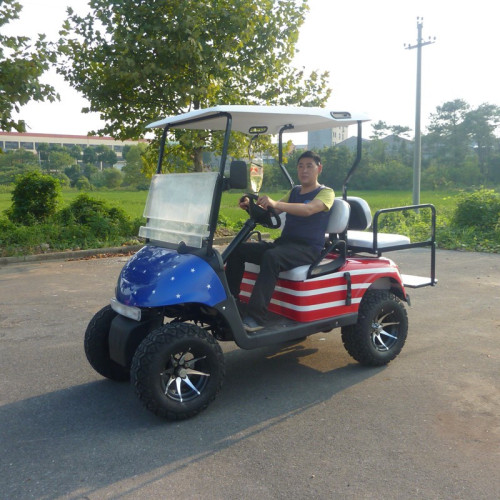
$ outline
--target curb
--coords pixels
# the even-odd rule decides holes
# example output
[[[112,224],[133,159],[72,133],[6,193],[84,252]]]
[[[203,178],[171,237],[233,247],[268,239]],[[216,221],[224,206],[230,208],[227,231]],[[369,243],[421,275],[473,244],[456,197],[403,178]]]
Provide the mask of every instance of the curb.
[[[106,248],[71,251],[66,251],[19,256],[5,257],[0,258],[0,266],[19,263],[39,262],[57,260],[76,260],[101,255],[105,256],[109,254],[113,255],[132,252],[136,252],[145,245],[133,245],[127,246]]]
[[[145,245],[143,244],[135,245],[116,247],[70,251],[53,252],[49,253],[28,255],[7,257],[0,257],[0,267],[11,264],[49,261],[56,260],[75,260],[100,256],[105,257],[122,254],[135,253]],[[214,246],[226,246],[235,236],[227,236],[214,239]],[[262,237],[269,236],[263,233]]]

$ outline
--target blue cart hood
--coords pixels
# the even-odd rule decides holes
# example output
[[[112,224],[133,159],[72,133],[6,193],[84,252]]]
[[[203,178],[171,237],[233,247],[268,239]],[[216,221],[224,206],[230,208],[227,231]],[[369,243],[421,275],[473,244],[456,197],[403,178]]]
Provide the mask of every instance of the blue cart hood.
[[[157,307],[194,302],[213,306],[227,298],[224,288],[214,269],[205,261],[201,258],[191,254],[180,254],[174,250],[151,245],[147,245],[134,255],[127,263],[122,270],[118,282],[116,293],[117,300],[123,304],[139,307]]]

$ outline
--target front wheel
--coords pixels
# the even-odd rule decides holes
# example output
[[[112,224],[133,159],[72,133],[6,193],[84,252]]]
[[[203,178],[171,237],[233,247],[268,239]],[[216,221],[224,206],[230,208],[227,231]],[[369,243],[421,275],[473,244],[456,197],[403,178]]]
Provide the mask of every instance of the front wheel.
[[[118,314],[111,309],[109,304],[96,313],[90,322],[85,333],[84,344],[84,348],[86,356],[91,366],[101,375],[109,379],[116,381],[128,381],[130,377],[128,369],[115,362],[110,358],[109,349],[109,333],[112,321]]]
[[[379,366],[387,364],[399,354],[406,340],[408,327],[408,320],[406,310],[401,300],[392,293],[385,290],[371,290],[366,292],[360,306],[357,324],[342,328],[342,341],[347,351],[355,360],[364,365],[371,366]]]
[[[215,398],[221,387],[225,372],[223,353],[217,341],[203,329],[195,325],[186,323],[169,323],[153,331],[145,338],[136,351],[131,365],[131,378],[137,395],[147,409],[159,416],[172,420],[189,418],[204,410]]]

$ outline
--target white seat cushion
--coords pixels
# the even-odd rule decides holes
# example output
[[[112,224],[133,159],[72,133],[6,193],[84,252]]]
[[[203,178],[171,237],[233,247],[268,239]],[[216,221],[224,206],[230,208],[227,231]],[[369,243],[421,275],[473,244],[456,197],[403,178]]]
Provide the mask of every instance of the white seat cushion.
[[[348,230],[347,237],[348,247],[364,248],[368,250],[374,250],[373,232],[369,231],[364,231]],[[397,234],[379,233],[377,235],[377,245],[378,249],[382,249],[398,245],[405,245],[410,243],[410,239],[406,236]]]
[[[369,231],[358,231],[348,230],[348,247],[354,247],[364,249],[370,251],[374,251],[373,238],[373,233]],[[380,250],[394,246],[401,245],[405,245],[410,243],[410,239],[404,235],[384,233],[378,233],[377,238],[377,246]],[[278,278],[294,281],[306,281],[307,275],[310,265],[303,265],[280,273]],[[260,271],[260,265],[246,262],[245,267],[245,271],[258,274]],[[319,264],[325,264],[331,262],[331,259],[326,258]]]
[[[279,274],[279,278],[288,280],[293,281],[304,281],[307,279],[307,275],[310,265],[304,265],[292,269],[287,271],[284,271]],[[260,266],[256,264],[246,262],[245,267],[245,271],[258,274],[260,271]],[[322,264],[331,262],[331,259],[323,259]]]

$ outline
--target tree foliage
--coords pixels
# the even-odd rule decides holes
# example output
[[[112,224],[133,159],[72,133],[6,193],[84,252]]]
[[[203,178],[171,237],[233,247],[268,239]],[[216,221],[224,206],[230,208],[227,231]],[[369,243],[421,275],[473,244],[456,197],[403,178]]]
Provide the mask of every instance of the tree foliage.
[[[70,9],[59,45],[60,53],[65,56],[58,69],[66,80],[89,100],[90,106],[85,112],[98,111],[107,123],[99,132],[123,139],[140,137],[144,132],[144,125],[160,117],[218,104],[277,104],[322,105],[331,94],[327,84],[328,73],[313,72],[309,75],[291,65],[299,32],[307,7],[307,0],[206,0],[162,1],[126,0],[111,3],[107,0],[93,0],[90,4],[92,11],[86,16],[79,16]],[[205,133],[189,134],[189,141],[196,168],[201,169],[201,150],[210,138]]]
[[[144,155],[147,149],[146,145],[142,143],[134,146],[128,147],[124,154],[126,162],[125,166],[121,169],[124,175],[123,184],[130,187],[141,189],[147,189],[149,186],[149,181],[144,173],[146,161]]]
[[[0,32],[0,130],[8,131],[13,130],[20,132],[25,132],[25,121],[15,119],[14,112],[19,112],[20,107],[32,100],[37,101],[47,100],[53,102],[59,97],[52,86],[40,82],[40,77],[56,59],[55,53],[50,50],[49,44],[45,40],[45,35],[39,35],[33,44],[28,36],[6,36]],[[3,0],[0,4],[0,29],[14,19],[18,19],[22,8],[19,2],[15,0]]]
[[[461,99],[455,99],[437,107],[436,113],[432,114],[428,133],[423,139],[423,150],[435,172],[440,172],[438,176],[448,178],[452,177],[459,178],[458,185],[466,185],[470,178],[475,178],[474,184],[485,184],[489,182],[494,182],[498,173],[499,159],[499,141],[496,132],[500,124],[500,106],[484,103],[473,109],[467,102]]]
[[[446,102],[442,105],[437,107],[435,113],[431,114],[431,120],[428,134],[423,142],[430,153],[431,156],[439,158],[442,163],[451,164],[458,164],[466,156],[468,149],[467,133],[463,125],[465,117],[471,106],[462,99],[454,99],[456,100]]]
[[[37,157],[30,152],[23,149],[19,149],[15,150],[9,151],[3,154],[0,154],[0,184],[10,184],[14,183],[17,176],[32,170],[38,170],[39,168]]]
[[[388,125],[385,121],[380,120],[372,124],[372,135],[369,137],[372,139],[380,139],[389,135],[392,134],[399,137],[403,136],[404,137],[408,136],[409,132],[412,130],[408,127],[397,125]]]

